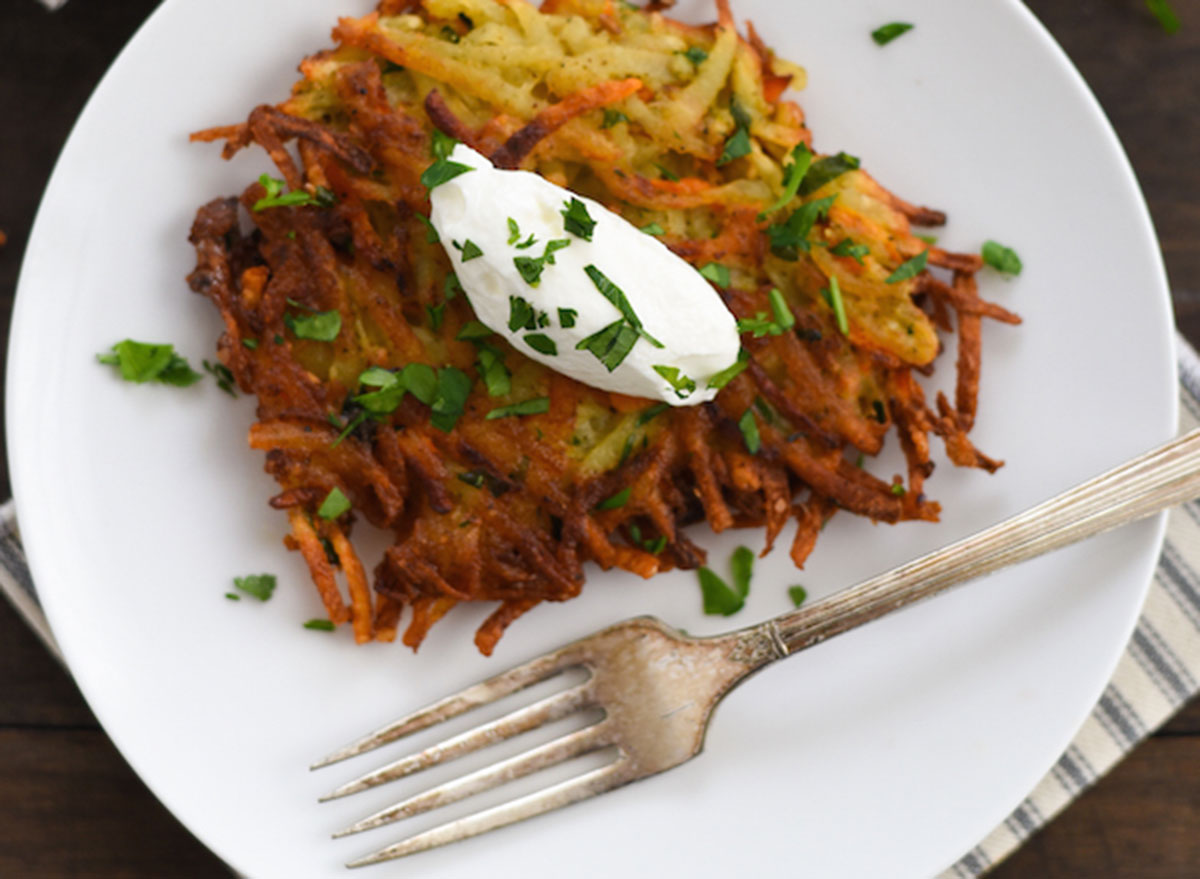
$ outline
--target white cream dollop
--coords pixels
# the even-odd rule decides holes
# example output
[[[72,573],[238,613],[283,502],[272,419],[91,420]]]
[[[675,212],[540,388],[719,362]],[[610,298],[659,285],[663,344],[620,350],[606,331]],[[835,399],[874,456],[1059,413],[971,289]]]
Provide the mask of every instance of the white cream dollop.
[[[664,401],[677,407],[711,401],[718,389],[707,387],[710,379],[736,362],[740,346],[735,319],[711,285],[695,269],[660,242],[595,201],[573,193],[529,172],[497,169],[479,153],[459,143],[448,158],[474,169],[433,188],[431,220],[479,320],[525,355],[565,375],[599,389]],[[592,265],[621,290],[646,333],[662,344],[659,348],[642,336],[612,372],[591,351],[575,349],[577,344],[622,318],[620,310],[602,294],[585,269]],[[553,252],[554,263],[544,265],[537,287],[529,284],[513,262],[516,257],[541,258],[550,240],[568,239],[570,244]],[[582,202],[595,225],[590,241],[565,231],[562,212],[573,197]],[[520,297],[545,318],[537,329],[508,329],[513,297]],[[654,367],[678,368],[677,384],[685,377],[696,383],[694,392],[679,391]],[[555,355],[534,349],[525,338],[538,333],[554,341]],[[575,311],[574,326],[563,327],[559,309]],[[467,240],[483,253],[463,260]],[[520,238],[512,245],[509,218],[519,227]],[[532,234],[537,242],[524,250],[516,247]]]

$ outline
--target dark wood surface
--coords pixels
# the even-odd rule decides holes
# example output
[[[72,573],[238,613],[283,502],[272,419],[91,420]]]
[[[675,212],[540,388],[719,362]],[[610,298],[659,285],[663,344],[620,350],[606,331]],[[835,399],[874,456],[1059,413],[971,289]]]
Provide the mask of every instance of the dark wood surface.
[[[67,674],[51,659],[4,601],[0,606],[0,877],[227,877],[228,872],[165,811],[132,773],[101,730]],[[1184,28],[1173,36],[1160,31],[1140,0],[1029,0],[1028,4],[1066,49],[1105,106],[1132,160],[1156,222],[1173,288],[1178,324],[1193,343],[1200,343],[1200,0],[1174,0]],[[31,0],[0,1],[0,180],[0,226],[9,241],[0,251],[0,309],[6,328],[20,262],[36,206],[55,157],[86,98],[117,51],[156,4],[155,0],[72,0],[60,13],[48,14]],[[1200,703],[1195,702],[995,872],[996,879],[1196,879],[1200,874]],[[8,494],[7,471],[0,461],[0,492]],[[163,75],[202,75],[201,71],[165,71]],[[1012,137],[1021,137],[1021,120],[1013,119]]]

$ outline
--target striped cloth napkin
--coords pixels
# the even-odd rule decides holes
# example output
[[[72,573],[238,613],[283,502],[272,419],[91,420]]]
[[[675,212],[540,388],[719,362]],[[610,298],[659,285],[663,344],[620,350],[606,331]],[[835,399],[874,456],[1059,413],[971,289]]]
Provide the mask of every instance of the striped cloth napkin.
[[[1200,691],[1200,499],[1170,512],[1166,541],[1143,612],[1118,667],[1098,703],[1069,747],[1042,781],[999,827],[936,879],[971,879],[985,874],[1067,806]],[[0,588],[53,654],[62,657],[38,602],[20,541],[12,500],[0,505]],[[1200,426],[1200,359],[1188,343],[1179,336],[1180,434]]]

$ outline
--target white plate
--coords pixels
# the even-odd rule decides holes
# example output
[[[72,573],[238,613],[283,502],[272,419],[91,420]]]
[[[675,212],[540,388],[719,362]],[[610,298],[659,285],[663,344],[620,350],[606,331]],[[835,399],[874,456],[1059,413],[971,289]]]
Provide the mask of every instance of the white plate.
[[[93,356],[123,337],[174,342],[195,363],[210,355],[220,325],[210,305],[184,287],[194,258],[185,238],[195,207],[267,170],[259,153],[221,163],[215,146],[188,144],[188,131],[242,119],[254,104],[283,97],[302,55],[325,46],[335,15],[367,12],[368,0],[170,0],[154,15],[114,65],[81,117],[46,193],[21,279],[8,376],[12,468],[27,549],[54,629],[89,703],[132,765],[184,824],[241,872],[258,877],[340,876],[343,861],[397,839],[398,828],[333,842],[328,833],[423,781],[320,807],[316,797],[364,765],[308,773],[310,760],[398,713],[617,619],[648,611],[697,633],[718,631],[727,621],[703,617],[693,574],[675,574],[648,581],[594,572],[581,600],[540,608],[513,626],[490,661],[476,655],[469,636],[486,609],[455,611],[415,656],[399,645],[352,646],[349,639],[300,628],[321,610],[299,558],[281,548],[284,519],[264,506],[274,487],[244,443],[253,403],[229,400],[208,381],[189,390],[121,384]],[[1174,427],[1173,341],[1165,281],[1146,209],[1116,139],[1078,75],[1027,11],[1015,2],[785,3],[743,0],[735,4],[782,52],[810,69],[806,106],[819,150],[855,152],[877,177],[903,196],[950,211],[943,243],[969,251],[991,236],[1017,248],[1026,273],[1013,283],[984,272],[984,293],[1025,316],[1023,328],[987,325],[977,444],[1009,462],[996,476],[939,466],[929,490],[945,504],[943,524],[884,527],[837,516],[803,574],[791,570],[784,545],[758,572],[744,624],[785,610],[787,585],[801,581],[817,596],[990,523],[1169,437]],[[809,877],[929,877],[961,855],[1014,807],[1058,756],[1098,696],[1134,623],[1161,537],[1161,521],[1143,524],[989,579],[846,636],[756,677],[733,695],[715,718],[704,757],[666,775],[533,822],[375,871],[376,875],[561,877],[716,875],[794,863]],[[231,576],[265,570],[280,574],[281,587],[270,603],[225,601]],[[917,28],[881,50],[867,32],[901,15]],[[754,532],[707,541],[718,567],[737,543],[761,540]],[[710,19],[707,3],[684,2],[679,13]],[[941,383],[952,374],[952,351],[945,354]]]

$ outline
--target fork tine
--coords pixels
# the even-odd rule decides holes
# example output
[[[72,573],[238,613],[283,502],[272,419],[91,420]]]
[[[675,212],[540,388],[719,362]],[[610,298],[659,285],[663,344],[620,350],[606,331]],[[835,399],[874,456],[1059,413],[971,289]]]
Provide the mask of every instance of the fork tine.
[[[572,663],[572,656],[563,649],[537,658],[431,704],[409,715],[392,722],[361,738],[333,752],[311,766],[312,771],[364,753],[425,729],[530,686],[568,668]]]
[[[580,757],[611,744],[609,731],[602,722],[571,733],[523,753],[418,794],[377,812],[334,834],[334,838],[339,838],[388,824],[448,805],[489,790],[576,757]]]
[[[571,689],[561,692],[413,754],[409,755],[363,775],[339,787],[320,800],[324,802],[352,794],[401,778],[461,756],[564,717],[588,703],[592,697],[591,689],[586,682]]]
[[[543,790],[477,813],[440,825],[348,863],[347,867],[359,867],[394,859],[465,839],[527,819],[583,800],[616,788],[632,780],[633,775],[625,758],[620,758],[615,762]]]

